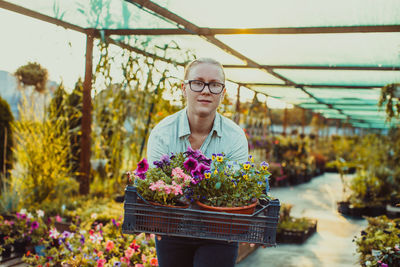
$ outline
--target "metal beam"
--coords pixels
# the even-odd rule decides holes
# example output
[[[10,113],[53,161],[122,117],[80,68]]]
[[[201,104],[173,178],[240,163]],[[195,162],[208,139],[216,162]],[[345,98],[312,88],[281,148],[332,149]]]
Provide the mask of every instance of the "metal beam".
[[[21,14],[27,16],[37,19],[66,28],[66,29],[70,29],[86,34],[86,29],[70,23],[51,17],[37,12],[8,2],[1,0],[0,1],[0,8],[1,8]]]
[[[260,65],[264,68],[277,69],[286,69],[307,70],[355,70],[368,71],[366,70],[373,71],[396,71],[400,70],[400,66],[387,66],[383,67],[375,66],[315,66],[299,65],[295,66],[285,65]],[[222,66],[224,66],[224,68],[256,68],[244,65],[229,65],[227,64]]]
[[[181,28],[171,28],[157,29],[153,28],[129,29],[104,29],[106,34],[111,35],[198,35],[209,36],[229,34],[259,34],[263,35],[268,34],[330,34],[353,33],[367,33],[384,32],[388,33],[395,32],[400,32],[400,25],[375,25],[373,26],[344,26],[336,27],[338,26],[326,27],[290,27],[268,28],[249,28],[245,29],[231,28],[215,28],[195,27],[189,31]],[[171,14],[165,17],[173,21],[182,20],[182,18],[171,12]],[[159,13],[164,11],[158,7],[151,5],[151,10],[164,16],[164,13]],[[134,0],[128,2],[135,2],[140,5],[148,8],[149,3],[145,3],[145,1]]]
[[[299,84],[291,85],[283,84],[263,83],[248,83],[238,82],[234,82],[237,83],[247,87],[257,86],[266,87],[291,87],[298,88],[302,87],[315,88],[326,88],[347,89],[365,89],[380,88],[384,85],[373,85],[369,86],[359,85],[341,85],[313,84],[312,85],[306,84]]]
[[[264,68],[254,61],[239,52],[235,50],[216,38],[212,35],[205,35],[201,33],[201,28],[177,15],[167,9],[156,4],[151,1],[147,0],[124,0],[133,4],[137,4],[150,10],[162,16],[167,19],[184,27],[186,31],[196,34],[203,37],[206,40],[222,49],[228,53],[246,62],[246,65],[254,67],[265,70],[272,75],[285,82],[287,84],[294,85],[296,84],[283,76],[274,72],[273,70],[268,68]]]

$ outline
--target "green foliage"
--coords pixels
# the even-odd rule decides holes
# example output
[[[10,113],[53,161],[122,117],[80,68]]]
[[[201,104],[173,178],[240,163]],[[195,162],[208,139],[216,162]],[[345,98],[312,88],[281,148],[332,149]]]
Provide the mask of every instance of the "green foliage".
[[[111,54],[112,49],[107,43],[99,42],[100,58],[97,67],[94,82],[97,92],[94,98],[93,107],[93,160],[95,164],[95,189],[98,193],[103,192],[109,195],[116,191],[120,191],[123,187],[125,170],[139,161],[145,151],[145,142],[151,128],[163,118],[179,110],[182,106],[173,104],[162,96],[166,94],[174,96],[180,89],[180,81],[173,77],[173,72],[177,71],[177,67],[171,64],[161,64],[160,60],[145,56],[126,50],[118,54],[120,58]],[[124,80],[122,83],[113,83],[113,78],[111,74],[116,66],[122,68]],[[170,50],[181,51],[178,47],[167,46],[154,48],[158,54],[166,55]],[[146,50],[147,43],[142,43],[135,40],[133,46]]]
[[[267,165],[264,161],[260,166],[256,166],[251,162],[239,163],[231,162],[226,158],[221,155],[216,155],[211,164],[211,170],[208,178],[203,179],[194,189],[194,196],[203,203],[208,205],[220,207],[237,207],[249,205],[258,199],[268,197],[265,193],[266,185],[266,181],[271,173],[267,169]]]
[[[22,112],[20,120],[15,122],[13,127],[16,139],[15,150],[15,156],[18,163],[18,168],[13,171],[12,176],[16,179],[23,181],[21,187],[23,198],[23,206],[28,206],[41,203],[46,200],[53,201],[54,205],[61,207],[62,204],[67,202],[69,197],[75,193],[77,189],[77,184],[75,180],[69,176],[70,170],[67,163],[69,153],[68,142],[68,134],[63,127],[65,126],[64,121],[60,120],[51,120],[44,118],[43,121],[28,120]]]
[[[14,120],[13,116],[11,112],[9,104],[5,100],[0,97],[0,171],[4,176],[12,167],[12,158],[13,134],[11,128],[11,124]],[[2,183],[2,179],[0,179],[0,187]]]
[[[280,209],[280,217],[279,222],[277,228],[277,232],[281,232],[284,230],[290,230],[305,231],[307,230],[315,224],[315,221],[309,218],[304,217],[298,218],[292,217],[290,213],[293,206],[294,205],[288,204],[286,204],[282,203]]]
[[[39,63],[35,62],[27,62],[29,63],[25,65],[18,68],[14,75],[16,76],[17,80],[21,83],[25,85],[29,85],[34,86],[36,91],[41,92],[45,90],[48,77],[48,73],[47,69],[43,68]]]
[[[359,261],[362,266],[379,266],[378,263],[384,263],[390,266],[400,266],[400,219],[391,220],[384,216],[372,218],[367,218],[368,222],[367,228],[361,232],[361,234],[354,240],[357,246],[357,251],[359,254]]]
[[[90,197],[90,198],[78,200],[73,201],[74,205],[70,207],[66,207],[64,214],[65,217],[70,218],[73,222],[77,223],[81,222],[81,227],[85,229],[90,229],[90,228],[94,222],[97,222],[105,224],[109,222],[113,219],[121,219],[122,215],[124,212],[122,203],[118,203],[110,199],[106,198],[102,198]]]
[[[22,196],[21,195],[21,181],[12,176],[4,182],[3,182],[2,186],[1,190],[2,189],[0,197],[0,214],[10,214],[17,211],[20,206]],[[1,177],[3,175],[1,174],[0,174]]]
[[[381,108],[385,103],[385,109],[387,116],[387,121],[389,121],[395,118],[400,118],[400,100],[399,102],[400,94],[400,84],[399,84],[393,83],[395,84],[389,84],[381,88],[381,93],[380,98],[378,104]]]
[[[83,84],[81,78],[79,78],[75,85],[75,87],[69,95],[65,90],[63,83],[60,84],[55,92],[54,96],[51,101],[48,111],[48,117],[51,122],[58,125],[59,131],[62,135],[65,135],[67,139],[66,149],[68,150],[66,161],[68,171],[70,176],[75,178],[78,182],[79,178],[80,159],[81,131],[82,107]]]

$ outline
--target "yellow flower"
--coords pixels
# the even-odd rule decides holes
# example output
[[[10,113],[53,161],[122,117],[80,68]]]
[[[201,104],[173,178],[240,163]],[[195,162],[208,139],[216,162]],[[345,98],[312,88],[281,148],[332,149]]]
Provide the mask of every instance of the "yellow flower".
[[[254,157],[251,155],[250,154],[248,160],[253,163],[254,163]]]
[[[212,158],[211,158],[213,162],[216,158],[216,155],[214,154],[212,154]]]
[[[219,154],[216,156],[216,160],[219,162],[222,162],[223,160],[223,156]]]
[[[216,175],[218,174],[218,170],[216,169],[214,172],[215,176]]]
[[[244,170],[249,170],[251,165],[250,162],[245,162],[243,165]]]
[[[248,180],[248,175],[246,174],[244,174],[243,177],[245,180]]]
[[[209,179],[211,176],[211,172],[209,171],[205,171],[204,174],[205,179]]]

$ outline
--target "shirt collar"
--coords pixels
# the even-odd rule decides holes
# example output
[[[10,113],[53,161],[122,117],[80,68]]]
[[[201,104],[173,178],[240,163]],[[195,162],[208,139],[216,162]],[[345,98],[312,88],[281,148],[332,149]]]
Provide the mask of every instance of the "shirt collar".
[[[178,127],[179,131],[178,133],[180,138],[191,134],[187,113],[187,108],[185,107],[182,111],[179,117],[179,123]],[[216,111],[216,116],[214,120],[213,127],[211,131],[211,133],[215,131],[218,137],[222,137],[222,120],[221,115],[217,112]]]

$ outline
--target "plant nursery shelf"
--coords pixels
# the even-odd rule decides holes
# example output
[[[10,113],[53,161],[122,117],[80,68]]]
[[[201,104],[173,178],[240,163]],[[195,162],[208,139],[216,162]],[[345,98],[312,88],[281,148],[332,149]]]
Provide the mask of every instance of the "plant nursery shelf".
[[[306,230],[303,231],[299,230],[292,230],[284,229],[280,232],[277,233],[276,239],[278,244],[281,243],[287,243],[302,244],[317,231],[317,221],[314,221],[312,225]]]
[[[345,201],[337,202],[338,206],[338,212],[342,214],[347,216],[351,216],[356,218],[360,218],[364,216],[374,217],[386,214],[386,206],[382,205],[377,205],[362,207],[353,207],[349,202]]]

